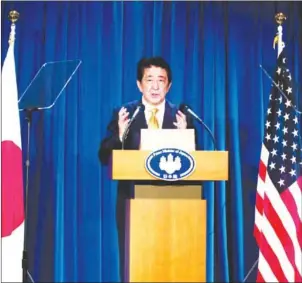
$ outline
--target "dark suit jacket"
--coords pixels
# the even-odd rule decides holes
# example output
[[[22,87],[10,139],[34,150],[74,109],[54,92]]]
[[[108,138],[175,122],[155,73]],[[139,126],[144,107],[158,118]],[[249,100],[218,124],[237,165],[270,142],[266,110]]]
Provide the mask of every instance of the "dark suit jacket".
[[[122,144],[119,138],[118,121],[118,113],[120,108],[114,110],[112,119],[107,128],[107,134],[101,143],[99,151],[99,158],[102,163],[106,165],[110,163],[111,154],[113,149],[122,149]],[[138,149],[140,142],[140,137],[141,129],[146,129],[148,128],[146,119],[143,111],[141,111],[136,118],[132,124],[130,128],[128,136],[124,144],[124,149]],[[176,122],[176,114],[178,110],[177,106],[166,100],[165,110],[162,128],[165,129],[172,129],[176,128],[173,124],[173,122]],[[126,197],[133,197],[133,188],[134,182],[124,181],[119,182],[119,192],[120,190],[124,191],[119,193],[125,194]],[[133,117],[132,116],[135,110],[141,101],[139,100],[135,100],[124,105],[129,113],[129,117]],[[187,115],[187,128],[191,128],[195,129],[191,117]],[[153,181],[152,183],[161,184],[161,183],[167,185],[168,182]],[[138,182],[141,184],[150,184],[150,182]],[[197,134],[195,131],[196,143],[197,145]]]

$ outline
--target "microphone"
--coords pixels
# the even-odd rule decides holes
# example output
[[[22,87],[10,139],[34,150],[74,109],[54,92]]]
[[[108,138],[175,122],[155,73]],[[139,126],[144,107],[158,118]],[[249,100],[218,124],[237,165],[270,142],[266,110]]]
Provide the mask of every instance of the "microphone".
[[[128,123],[127,127],[125,129],[124,133],[122,137],[122,149],[124,149],[124,143],[128,135],[130,128],[131,125],[137,116],[141,111],[144,111],[145,107],[141,102],[137,107]]]
[[[185,114],[189,113],[192,116],[200,123],[203,125],[210,135],[212,139],[215,151],[216,149],[217,151],[216,143],[215,139],[211,131],[208,127],[203,121],[188,105],[183,103],[183,104],[180,105],[179,110]]]

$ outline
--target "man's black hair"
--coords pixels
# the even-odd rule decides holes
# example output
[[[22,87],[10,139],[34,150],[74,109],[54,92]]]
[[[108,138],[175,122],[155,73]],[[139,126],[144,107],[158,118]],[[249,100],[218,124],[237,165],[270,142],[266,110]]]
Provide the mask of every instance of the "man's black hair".
[[[137,67],[137,80],[141,82],[143,77],[144,71],[146,68],[150,68],[152,66],[159,67],[165,69],[167,73],[169,83],[171,83],[172,79],[172,73],[169,64],[161,57],[152,57],[148,58],[143,58],[138,62]]]

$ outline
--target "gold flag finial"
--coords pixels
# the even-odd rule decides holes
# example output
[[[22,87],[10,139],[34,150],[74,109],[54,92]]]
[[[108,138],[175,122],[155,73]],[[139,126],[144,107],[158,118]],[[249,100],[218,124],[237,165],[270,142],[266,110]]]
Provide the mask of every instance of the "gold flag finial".
[[[279,25],[278,29],[278,33],[277,34],[274,38],[273,45],[274,50],[275,48],[275,46],[279,40],[279,37],[282,42],[282,26],[283,22],[287,19],[285,15],[281,12],[275,15],[275,19],[278,25]],[[281,36],[280,34],[281,32]]]
[[[19,13],[16,11],[14,10],[9,12],[9,18],[12,23],[11,26],[11,31],[9,37],[9,41],[8,41],[10,45],[15,42],[15,27],[16,29],[15,23],[18,19],[19,17]]]
[[[14,24],[18,19],[19,17],[19,13],[16,11],[14,10],[9,12],[9,17],[10,21]]]
[[[275,19],[278,24],[281,25],[282,25],[285,20],[287,19],[285,15],[281,12],[279,14],[278,12],[275,16]]]

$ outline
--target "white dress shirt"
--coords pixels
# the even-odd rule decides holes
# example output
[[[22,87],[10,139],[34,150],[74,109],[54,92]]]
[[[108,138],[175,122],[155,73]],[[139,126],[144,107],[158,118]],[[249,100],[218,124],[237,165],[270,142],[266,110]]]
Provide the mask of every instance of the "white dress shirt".
[[[160,130],[162,128],[163,120],[164,119],[165,107],[166,102],[165,100],[160,104],[156,106],[151,105],[143,98],[142,97],[142,102],[145,107],[145,111],[144,111],[147,124],[148,125],[150,117],[151,119],[152,111],[155,107],[156,109],[157,107],[158,111],[156,114],[156,116],[159,126]]]
[[[153,109],[156,108],[158,109],[156,116],[159,126],[160,130],[162,128],[163,120],[164,119],[165,107],[166,102],[165,100],[160,104],[155,107],[156,106],[150,105],[143,97],[142,99],[142,103],[145,107],[144,113],[147,124],[147,126],[150,118],[151,118],[152,112]],[[122,135],[119,136],[120,141],[122,141]]]

